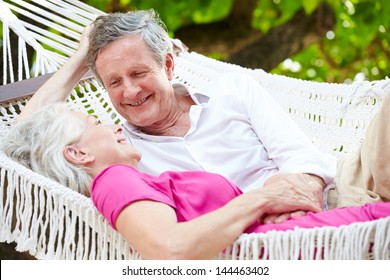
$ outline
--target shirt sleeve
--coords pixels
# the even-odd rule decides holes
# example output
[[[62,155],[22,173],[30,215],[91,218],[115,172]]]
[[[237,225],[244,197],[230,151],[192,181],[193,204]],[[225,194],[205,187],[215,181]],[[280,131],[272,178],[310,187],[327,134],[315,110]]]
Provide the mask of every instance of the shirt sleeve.
[[[246,87],[242,92],[242,99],[243,105],[246,109],[254,130],[259,139],[267,150],[269,158],[273,160],[281,172],[290,173],[308,173],[316,175],[320,177],[328,184],[333,180],[336,172],[336,159],[331,155],[322,152],[317,148],[284,110],[259,83],[249,76],[243,76],[244,81],[240,81],[240,85]]]
[[[91,199],[98,210],[116,231],[116,220],[123,209],[134,202],[142,200],[152,200],[157,202],[161,202],[175,208],[174,200],[166,192],[164,193],[160,192],[151,185],[152,176],[148,176],[128,166],[122,165],[116,165],[108,168],[101,172],[94,180],[91,187]]]

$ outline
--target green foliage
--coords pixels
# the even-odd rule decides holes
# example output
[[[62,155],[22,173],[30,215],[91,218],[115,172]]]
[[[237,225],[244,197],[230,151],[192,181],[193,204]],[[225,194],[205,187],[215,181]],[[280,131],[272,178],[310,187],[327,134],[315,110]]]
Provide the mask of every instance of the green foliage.
[[[256,8],[253,13],[252,26],[264,33],[282,24],[286,24],[294,16],[296,12],[302,9],[308,14],[312,13],[319,5],[325,2],[331,6],[336,17],[336,25],[320,43],[313,45],[278,66],[271,72],[304,79],[333,82],[342,82],[354,79],[356,75],[369,80],[381,79],[390,75],[390,53],[389,49],[390,41],[389,31],[390,27],[390,1],[386,0],[259,0]],[[158,12],[173,36],[175,30],[182,26],[190,24],[201,24],[216,21],[227,16],[232,6],[233,0],[193,0],[189,1],[179,0],[117,0],[123,10],[130,9],[146,9],[153,8]],[[93,6],[106,11],[112,6],[112,0],[88,0],[87,3]],[[220,57],[217,53],[212,57]]]
[[[169,31],[173,34],[179,27],[190,24],[200,24],[207,23],[218,20],[227,16],[232,7],[233,0],[193,0],[189,1],[177,0],[167,0],[163,1],[159,0],[121,0],[124,2],[130,2],[126,5],[131,9],[148,9],[152,8],[158,12],[161,18],[165,23]]]
[[[369,80],[378,80],[390,75],[390,52],[389,47],[390,37],[388,32],[390,27],[390,2],[378,0],[352,0],[334,1],[325,1],[332,6],[336,16],[336,25],[333,31],[328,32],[327,37],[323,39],[320,43],[307,49],[293,57],[293,61],[300,64],[300,70],[296,72],[286,67],[286,63],[282,63],[272,72],[276,73],[306,79],[333,82],[343,82],[353,80],[357,77]]]
[[[253,16],[253,20],[252,24],[254,28],[260,29],[263,33],[267,33],[271,29],[285,23],[292,18],[297,11],[302,7],[301,1],[274,0],[274,1],[269,0],[265,1],[264,0],[260,0],[258,5],[254,12]]]
[[[305,11],[308,14],[312,13],[322,1],[320,0],[302,0],[302,4]]]
[[[86,1],[81,1],[96,8],[99,10],[104,11],[109,11],[110,9],[109,10],[110,4],[114,1],[110,0],[84,0]],[[130,2],[130,0],[129,0],[125,2]]]

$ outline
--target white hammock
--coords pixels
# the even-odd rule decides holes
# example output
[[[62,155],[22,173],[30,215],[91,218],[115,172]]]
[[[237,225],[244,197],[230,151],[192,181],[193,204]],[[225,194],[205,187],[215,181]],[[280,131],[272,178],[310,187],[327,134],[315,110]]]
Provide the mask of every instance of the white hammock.
[[[0,242],[16,242],[18,251],[27,251],[39,259],[139,259],[139,254],[129,246],[119,233],[113,230],[94,207],[90,199],[23,167],[0,152]],[[372,116],[379,108],[385,89],[390,87],[389,79],[373,82],[360,82],[349,85],[310,82],[266,73],[261,70],[252,70],[214,60],[192,52],[183,51],[176,57],[175,79],[195,88],[210,82],[222,73],[232,71],[247,72],[267,89],[320,149],[339,157],[357,147]],[[97,16],[104,13],[76,0],[0,1],[0,16],[3,26],[3,83],[8,85],[0,87],[0,137],[14,122],[15,118],[28,100],[28,96],[34,89],[33,80],[10,84],[18,80],[24,80],[57,70],[75,50],[83,28],[91,23]],[[390,217],[374,221],[339,227],[329,227],[309,229],[296,229],[292,231],[241,235],[236,242],[216,257],[223,259],[390,259]],[[87,78],[74,90],[68,101],[74,105],[75,109],[98,115],[103,123],[123,122],[112,106],[106,92],[94,78]],[[27,63],[27,47],[36,50],[37,62],[32,67]],[[10,35],[13,31],[19,38],[18,46],[10,46]],[[18,65],[12,65],[11,54],[18,51]],[[32,24],[17,18],[27,17]],[[16,67],[17,77],[12,74]]]

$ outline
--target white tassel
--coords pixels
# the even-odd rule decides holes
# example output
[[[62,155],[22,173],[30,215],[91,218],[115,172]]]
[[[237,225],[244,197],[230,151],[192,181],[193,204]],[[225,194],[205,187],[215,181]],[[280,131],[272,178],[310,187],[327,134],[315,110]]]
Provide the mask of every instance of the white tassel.
[[[222,253],[217,256],[218,259],[237,259],[241,260],[250,259],[256,260],[265,259],[271,260],[276,259],[286,260],[293,259],[356,259],[389,259],[390,245],[390,217],[376,221],[355,223],[347,226],[335,227],[328,227],[309,229],[296,228],[288,231],[272,231],[265,233],[259,233],[245,234],[241,235],[235,243],[230,246]]]

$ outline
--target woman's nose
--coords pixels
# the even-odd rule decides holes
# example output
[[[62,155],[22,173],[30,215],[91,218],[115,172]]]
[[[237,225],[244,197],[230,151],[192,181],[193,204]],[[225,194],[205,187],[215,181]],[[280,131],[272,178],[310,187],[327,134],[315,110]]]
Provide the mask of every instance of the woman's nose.
[[[112,128],[115,134],[119,134],[122,133],[122,126],[120,125],[113,125]]]

